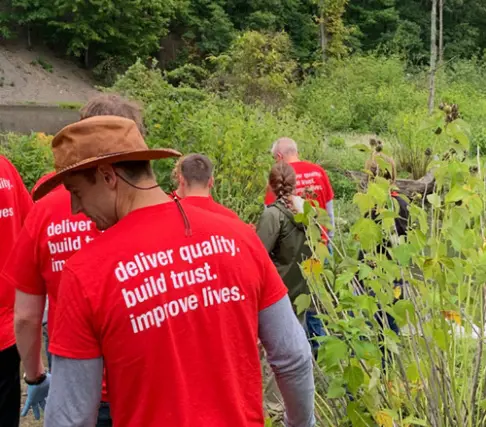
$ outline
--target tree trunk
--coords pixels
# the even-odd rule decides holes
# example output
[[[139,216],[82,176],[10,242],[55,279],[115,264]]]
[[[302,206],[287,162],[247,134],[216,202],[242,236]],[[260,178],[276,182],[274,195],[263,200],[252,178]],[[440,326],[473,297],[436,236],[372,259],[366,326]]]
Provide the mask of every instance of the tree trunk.
[[[84,64],[86,69],[90,68],[89,67],[89,46],[88,46],[85,51],[84,58]]]
[[[327,56],[326,49],[327,51],[327,37],[325,29],[324,21],[324,17],[322,13],[319,25],[320,29],[321,53],[322,51],[322,63],[326,62]]]
[[[432,0],[431,23],[431,45],[430,68],[429,97],[428,104],[429,113],[433,112],[435,100],[435,76],[436,72],[437,52],[437,0]]]
[[[32,48],[31,37],[31,28],[29,23],[27,26],[27,33],[28,49],[30,50]]]
[[[443,47],[443,12],[444,0],[439,0],[439,64],[440,66],[443,62],[443,52],[444,54]]]

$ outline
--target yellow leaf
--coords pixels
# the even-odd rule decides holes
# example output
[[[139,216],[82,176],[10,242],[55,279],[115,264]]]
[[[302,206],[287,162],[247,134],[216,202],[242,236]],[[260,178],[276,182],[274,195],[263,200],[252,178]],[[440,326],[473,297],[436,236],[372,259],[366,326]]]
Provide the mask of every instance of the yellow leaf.
[[[462,324],[462,320],[460,314],[455,311],[442,311],[442,313],[445,319],[454,321],[456,324],[460,326]]]
[[[376,420],[379,426],[382,427],[393,427],[393,421],[391,416],[387,413],[383,411],[381,411],[376,414]]]
[[[402,290],[400,286],[396,286],[395,288],[394,286],[394,297],[395,299],[399,299],[402,294]]]
[[[320,274],[323,270],[321,262],[318,260],[313,258],[309,258],[302,263],[303,270],[304,272],[307,276]]]

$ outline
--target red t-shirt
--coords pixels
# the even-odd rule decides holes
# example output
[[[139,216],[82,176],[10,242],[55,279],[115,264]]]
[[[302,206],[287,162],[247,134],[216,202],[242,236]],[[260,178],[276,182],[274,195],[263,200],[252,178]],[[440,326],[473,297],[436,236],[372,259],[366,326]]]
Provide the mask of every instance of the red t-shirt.
[[[7,262],[1,277],[13,287],[27,294],[40,295],[48,295],[49,300],[48,321],[48,333],[51,337],[54,329],[56,306],[59,283],[65,262],[76,252],[100,234],[93,222],[82,214],[71,215],[70,193],[63,186],[59,186],[54,191],[38,201],[31,210],[25,221],[24,226]],[[103,383],[103,400],[107,401],[106,385]]]
[[[326,209],[326,204],[334,198],[334,195],[330,181],[324,169],[318,165],[305,161],[296,161],[289,164],[294,168],[296,175],[296,195],[308,200],[316,200],[322,209]],[[275,201],[276,197],[272,191],[268,188],[264,201],[265,205],[269,205]]]
[[[187,426],[240,427],[263,426],[262,383],[258,346],[258,312],[285,297],[287,291],[258,236],[242,222],[220,216],[214,221],[215,214],[187,205],[184,210],[191,229],[189,234],[182,215],[174,202],[134,210],[91,243],[90,250],[77,252],[67,263],[61,281],[55,328],[50,347],[52,353],[60,356],[83,359],[103,357],[110,391],[110,408],[114,424],[119,427],[183,427]]]
[[[181,200],[182,205],[184,206],[188,204],[192,205],[211,212],[231,218],[241,220],[236,213],[230,209],[216,202],[211,196],[207,197],[201,196],[189,196],[182,199]]]
[[[20,233],[24,221],[33,203],[31,198],[18,172],[12,164],[4,157],[0,155],[0,272],[7,264],[7,257]],[[15,344],[15,338],[13,322],[13,313],[15,297],[15,289],[0,278],[0,351],[5,349]]]

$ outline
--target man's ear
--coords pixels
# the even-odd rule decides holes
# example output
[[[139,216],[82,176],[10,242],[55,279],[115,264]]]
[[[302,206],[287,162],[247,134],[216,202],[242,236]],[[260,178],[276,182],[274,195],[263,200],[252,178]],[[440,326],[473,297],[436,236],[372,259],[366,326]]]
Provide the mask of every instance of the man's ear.
[[[114,168],[110,165],[100,165],[98,168],[98,173],[101,178],[105,184],[109,186],[110,188],[114,188],[116,186],[117,180],[117,176]]]
[[[209,179],[208,184],[208,188],[211,189],[213,188],[214,184],[214,178],[213,176]]]

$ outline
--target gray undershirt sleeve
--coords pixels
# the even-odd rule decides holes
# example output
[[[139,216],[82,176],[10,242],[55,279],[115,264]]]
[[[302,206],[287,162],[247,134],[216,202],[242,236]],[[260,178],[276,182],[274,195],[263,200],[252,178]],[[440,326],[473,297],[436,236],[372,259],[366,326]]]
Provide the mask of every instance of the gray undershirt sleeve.
[[[314,410],[314,388],[313,367],[311,349],[303,328],[294,314],[289,297],[286,296],[277,302],[259,313],[259,337],[267,353],[267,359],[274,372],[278,386],[283,398],[286,409],[286,427],[309,427],[315,425]]]
[[[333,230],[331,230],[328,232],[329,238],[333,239],[331,238],[334,236],[335,232],[335,222],[334,211],[333,200],[330,201],[326,203],[326,210],[330,218],[331,224],[333,228]]]
[[[95,427],[100,402],[103,370],[103,359],[71,359],[53,355],[52,377],[48,396],[44,421],[44,427]]]

